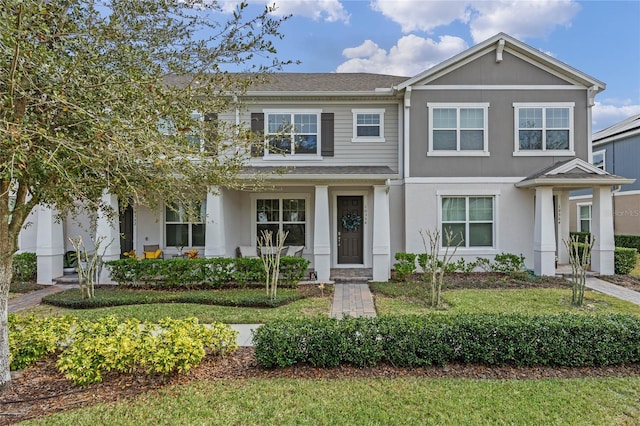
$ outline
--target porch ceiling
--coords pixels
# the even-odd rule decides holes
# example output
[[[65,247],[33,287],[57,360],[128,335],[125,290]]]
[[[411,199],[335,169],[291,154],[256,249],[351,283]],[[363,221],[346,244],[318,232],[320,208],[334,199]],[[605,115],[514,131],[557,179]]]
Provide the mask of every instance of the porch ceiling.
[[[259,167],[245,167],[238,177],[247,179],[254,178],[258,175],[266,179],[279,180],[310,180],[369,181],[374,180],[383,181],[387,179],[397,179],[399,174],[387,166],[293,166],[279,167],[275,166]]]

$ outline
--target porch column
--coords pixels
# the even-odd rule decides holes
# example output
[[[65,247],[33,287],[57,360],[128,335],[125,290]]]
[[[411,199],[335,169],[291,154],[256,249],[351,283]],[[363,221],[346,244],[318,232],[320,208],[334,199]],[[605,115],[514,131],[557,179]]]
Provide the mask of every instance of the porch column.
[[[96,225],[95,243],[100,242],[99,253],[102,257],[103,262],[119,259],[121,251],[119,225],[119,208],[117,196],[104,190],[102,196],[101,201],[105,207],[98,210]],[[99,284],[112,284],[116,283],[111,279],[109,268],[105,266],[102,270],[99,279]]]
[[[374,185],[373,239],[373,244],[372,248],[373,254],[373,280],[387,282],[390,277],[390,224],[388,187],[385,185]]]
[[[314,267],[319,281],[329,281],[330,277],[331,257],[331,247],[330,243],[331,239],[330,223],[328,185],[315,185],[315,203],[314,226]]]
[[[534,273],[539,276],[551,275],[555,275],[555,252],[556,248],[555,231],[554,211],[553,206],[553,191],[551,187],[537,187],[535,195],[535,214],[534,237]]]
[[[557,193],[558,206],[557,210],[558,224],[558,233],[557,244],[558,262],[561,264],[569,264],[569,253],[567,248],[564,243],[564,241],[569,239],[570,235],[569,198],[569,193],[566,191],[561,191]]]
[[[593,188],[592,217],[592,234],[595,239],[593,249],[591,262],[592,270],[599,272],[602,275],[613,275],[615,270],[614,265],[614,252],[615,248],[613,222],[612,207],[612,194],[609,186]]]
[[[63,276],[64,238],[62,220],[57,217],[57,211],[53,208],[41,205],[37,206],[37,220],[36,224],[37,232],[37,242],[36,246],[37,264],[37,283],[49,285],[53,284],[53,279]]]
[[[207,194],[206,205],[206,215],[205,244],[204,257],[208,258],[217,257],[224,257],[226,254],[224,227],[223,204],[222,194],[218,187],[212,187]]]

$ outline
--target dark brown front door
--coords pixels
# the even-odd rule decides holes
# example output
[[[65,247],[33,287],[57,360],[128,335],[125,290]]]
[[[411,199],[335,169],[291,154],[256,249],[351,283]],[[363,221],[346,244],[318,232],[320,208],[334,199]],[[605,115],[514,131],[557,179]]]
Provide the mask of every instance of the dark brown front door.
[[[337,258],[338,264],[363,264],[363,196],[337,196],[337,202],[338,206],[337,213],[338,232],[337,237],[338,254]]]
[[[133,209],[131,205],[128,205],[124,211],[120,213],[120,226],[121,242],[121,254],[129,251],[133,249]]]

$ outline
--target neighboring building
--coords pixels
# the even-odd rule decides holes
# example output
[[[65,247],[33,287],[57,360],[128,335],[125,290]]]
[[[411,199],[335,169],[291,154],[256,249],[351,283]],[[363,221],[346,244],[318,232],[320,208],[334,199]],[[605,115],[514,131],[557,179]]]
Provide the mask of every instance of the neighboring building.
[[[634,183],[623,185],[614,189],[613,203],[614,231],[615,235],[640,235],[640,113],[598,132],[593,135],[592,156],[592,163],[597,167],[610,173],[637,179]],[[587,232],[591,231],[592,201],[592,194],[588,191],[582,191],[571,195],[571,230]]]
[[[275,74],[270,82],[250,89],[244,98],[245,109],[218,114],[218,119],[236,122],[264,135],[264,145],[256,150],[241,178],[287,166],[286,173],[267,175],[266,186],[273,189],[253,192],[218,188],[203,199],[201,221],[189,223],[164,206],[154,210],[136,206],[123,214],[118,228],[98,218],[98,233],[114,240],[105,258],[117,258],[124,249],[132,247],[140,252],[144,244],[159,244],[168,256],[177,253],[176,246],[183,238],[186,246],[198,248],[206,257],[235,256],[236,247],[254,245],[261,229],[289,231],[288,245],[305,245],[304,255],[324,282],[342,268],[370,269],[373,280],[388,280],[396,252],[425,252],[419,230],[450,229],[463,238],[457,255],[467,258],[490,257],[503,252],[525,255],[527,266],[540,275],[554,275],[556,255],[562,264],[569,260],[561,240],[569,236],[568,204],[570,190],[587,189],[595,191],[591,225],[597,238],[593,254],[593,270],[613,274],[613,223],[611,219],[611,186],[633,182],[601,170],[588,162],[591,149],[591,111],[595,95],[605,88],[605,84],[505,34],[501,33],[412,78],[367,74]],[[62,254],[67,248],[62,237],[83,231],[70,220],[57,225],[50,210],[40,208],[34,215],[35,226],[26,229],[20,243],[22,250],[35,249],[39,256],[39,281],[47,283],[62,273]],[[283,128],[296,127],[289,137],[282,137]],[[105,193],[110,204],[117,207],[117,200]],[[125,238],[120,245],[119,234],[122,228]]]

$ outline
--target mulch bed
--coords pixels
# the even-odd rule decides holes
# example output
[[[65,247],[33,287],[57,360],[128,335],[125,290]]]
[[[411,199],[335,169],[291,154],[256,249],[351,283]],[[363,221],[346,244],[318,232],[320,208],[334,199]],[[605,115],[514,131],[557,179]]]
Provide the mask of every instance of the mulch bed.
[[[185,374],[178,374],[166,377],[141,374],[106,374],[103,382],[83,388],[75,386],[66,380],[63,374],[56,369],[54,357],[43,360],[20,372],[0,394],[0,425],[7,425],[31,418],[44,416],[76,408],[89,406],[98,403],[112,403],[133,398],[145,392],[156,390],[169,386],[204,380],[239,380],[253,378],[337,379],[354,378],[399,378],[404,377],[494,379],[518,380],[525,379],[603,377],[640,377],[640,364],[616,366],[583,368],[549,367],[518,368],[509,366],[495,367],[476,365],[449,365],[442,367],[412,368],[397,368],[387,365],[365,368],[346,366],[325,369],[302,365],[281,369],[268,370],[259,367],[254,357],[254,349],[243,347],[223,358],[206,357],[201,364]]]
[[[628,288],[635,291],[640,291],[640,279],[629,275],[614,275],[610,276],[603,276],[597,277],[602,280],[618,285]]]

